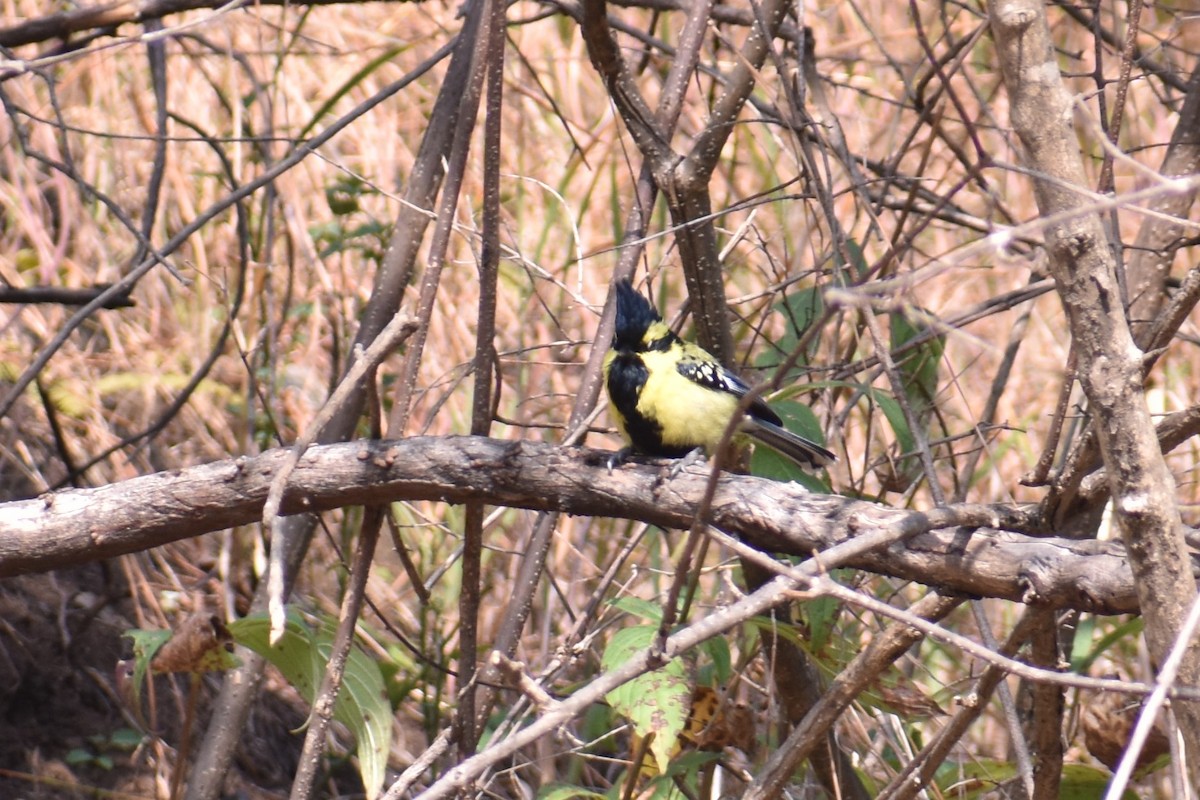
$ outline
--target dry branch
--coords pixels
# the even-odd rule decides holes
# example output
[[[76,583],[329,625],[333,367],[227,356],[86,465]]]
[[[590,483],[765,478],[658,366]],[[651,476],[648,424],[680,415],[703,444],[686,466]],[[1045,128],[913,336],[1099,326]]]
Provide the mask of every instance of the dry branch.
[[[1139,606],[1123,545],[1113,542],[1078,541],[1021,534],[1033,524],[1020,508],[960,505],[935,512],[904,511],[833,496],[811,494],[798,486],[747,476],[722,475],[712,504],[711,523],[763,550],[807,556],[884,528],[905,527],[906,541],[862,553],[847,562],[848,566],[936,586],[939,590],[1105,613],[1135,612]],[[708,477],[703,467],[692,467],[669,481],[661,467],[631,465],[610,473],[604,465],[607,452],[474,437],[422,437],[396,441],[362,441],[314,447],[303,458],[290,479],[282,510],[284,514],[399,501],[482,502],[513,507],[600,516],[619,514],[668,528],[688,528]],[[0,577],[98,560],[257,521],[274,475],[283,465],[290,450],[281,450],[141,477],[94,489],[68,490],[0,506]]]
[[[72,35],[99,30],[114,29],[121,25],[159,20],[170,15],[197,10],[216,10],[229,4],[227,0],[121,0],[117,2],[86,6],[33,19],[11,26],[0,28],[0,47],[15,47],[55,39],[69,39]],[[299,3],[288,0],[255,0],[253,6],[284,5],[297,5],[310,6],[352,3],[357,0],[309,0]]]
[[[24,304],[29,303],[45,303],[75,306],[88,304],[110,287],[106,285],[89,288],[73,288],[42,286],[24,288],[0,285],[0,303]],[[131,307],[137,303],[127,295],[108,298],[101,307],[108,309]]]
[[[1079,190],[1086,185],[1079,146],[1072,124],[1073,100],[1062,83],[1043,3],[1026,0],[990,0],[988,9],[1004,81],[1011,103],[1011,119],[1035,175],[1033,185],[1041,216],[1056,219],[1044,234],[1050,267],[1068,317],[1073,344],[1079,357],[1078,376],[1093,415],[1113,501],[1113,518],[1129,550],[1146,619],[1145,633],[1152,660],[1161,664],[1172,648],[1197,589],[1183,535],[1173,476],[1165,464],[1144,396],[1142,352],[1135,346],[1119,289],[1114,259],[1098,213]],[[1181,702],[1175,708],[1191,761],[1200,760],[1200,706]],[[1179,668],[1180,681],[1193,685],[1200,681],[1200,644],[1193,643]]]

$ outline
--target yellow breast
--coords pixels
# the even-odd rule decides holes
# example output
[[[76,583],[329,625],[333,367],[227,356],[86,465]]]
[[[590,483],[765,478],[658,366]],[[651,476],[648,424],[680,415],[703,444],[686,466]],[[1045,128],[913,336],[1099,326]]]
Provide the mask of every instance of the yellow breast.
[[[738,399],[731,394],[703,387],[682,376],[676,369],[677,356],[665,352],[652,351],[641,354],[649,372],[649,377],[639,396],[638,409],[643,415],[658,422],[662,428],[662,440],[665,445],[684,447],[702,446],[711,454],[719,442],[737,406]]]

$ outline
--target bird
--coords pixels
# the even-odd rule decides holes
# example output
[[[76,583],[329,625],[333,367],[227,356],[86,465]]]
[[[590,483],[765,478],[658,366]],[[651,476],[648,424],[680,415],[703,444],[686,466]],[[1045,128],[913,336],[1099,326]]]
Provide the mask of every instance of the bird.
[[[700,450],[712,458],[742,398],[749,392],[751,387],[702,348],[677,336],[664,322],[648,299],[626,279],[616,283],[616,315],[613,342],[603,361],[603,376],[610,403],[610,411],[627,446],[610,461],[610,467],[626,459],[633,452],[656,457],[682,458]],[[831,451],[786,429],[779,415],[758,396],[748,406],[736,432],[769,447],[803,467],[821,468],[837,460]]]

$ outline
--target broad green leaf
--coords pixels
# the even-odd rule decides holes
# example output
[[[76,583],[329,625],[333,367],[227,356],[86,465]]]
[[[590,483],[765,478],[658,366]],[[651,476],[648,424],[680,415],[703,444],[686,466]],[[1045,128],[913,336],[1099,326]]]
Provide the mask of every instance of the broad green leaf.
[[[1088,657],[1092,647],[1092,641],[1096,626],[1096,617],[1091,614],[1081,614],[1076,625],[1069,661],[1071,672],[1083,672],[1081,666]]]
[[[822,654],[833,635],[834,627],[842,602],[836,598],[828,596],[821,596],[809,600],[802,604],[802,610],[808,629],[809,646],[814,654]],[[835,581],[841,576],[835,575]]]
[[[786,322],[785,331],[779,339],[761,353],[755,361],[756,366],[763,369],[774,368],[795,351],[802,336],[824,312],[823,293],[819,287],[808,287],[788,293],[783,300],[774,305],[774,312],[780,314]],[[810,362],[820,341],[814,338],[805,352],[801,353],[796,362],[798,367],[802,367]],[[802,377],[802,370],[795,370],[786,377],[786,383]]]
[[[673,777],[662,775],[655,775],[645,785],[640,787],[636,797],[640,800],[688,800],[675,784]]]
[[[922,432],[928,430],[936,407],[935,400],[938,393],[938,374],[944,347],[944,336],[935,335],[927,340],[920,341],[896,356],[896,364],[901,376],[902,392],[912,412],[916,424]],[[919,310],[894,312],[890,315],[891,327],[891,347],[898,352],[907,344],[924,338],[931,329],[930,323],[919,315]],[[921,465],[915,457],[901,462],[894,479],[886,482],[897,490],[909,485],[920,477]],[[897,417],[904,419],[898,407],[896,415],[887,414],[900,440]],[[914,446],[901,440],[905,452],[911,452]],[[903,428],[913,434],[906,421]]]
[[[133,697],[136,707],[140,709],[140,695],[142,686],[151,661],[156,653],[171,638],[171,632],[167,630],[151,630],[136,629],[127,631],[123,634],[133,641],[134,671],[132,681],[132,687]]]
[[[606,699],[613,708],[630,720],[639,737],[654,736],[650,743],[650,749],[661,772],[665,771],[677,746],[678,736],[686,724],[689,712],[692,691],[686,666],[681,658],[675,658],[659,669],[642,675],[607,694]],[[617,631],[606,648],[602,658],[602,670],[607,671],[615,669],[652,644],[658,633],[657,626],[636,626]]]
[[[938,375],[945,344],[944,335],[938,334],[927,340],[914,346],[895,358],[903,379],[904,392],[917,417],[925,426],[934,407],[934,401],[938,392]],[[898,350],[911,341],[927,335],[932,327],[926,320],[915,314],[911,316],[905,312],[895,312],[890,315],[891,331],[891,348]]]
[[[794,481],[813,492],[827,494],[832,490],[822,480],[790,460],[764,445],[757,445],[751,459],[751,474],[779,481]],[[819,444],[824,443],[824,435],[819,421],[808,405],[791,399],[772,400],[770,405],[781,417],[786,428]]]
[[[1065,764],[1063,768],[1058,800],[1092,800],[1103,796],[1108,787],[1111,777],[1106,770],[1082,764]],[[1130,788],[1121,794],[1122,800],[1138,800],[1138,794]]]
[[[945,794],[958,800],[976,800],[992,794],[998,786],[1018,778],[1017,766],[1012,762],[990,761],[982,760],[957,764],[948,764],[939,770],[936,782]],[[1067,764],[1063,766],[1058,800],[1093,800],[1104,796],[1110,779],[1109,773],[1105,770],[1083,764]],[[1137,794],[1130,789],[1122,794],[1122,800],[1137,800]]]
[[[807,647],[806,643],[793,624],[783,620],[771,618],[770,616],[761,615],[754,617],[747,621],[750,626],[758,629],[762,638],[777,636],[802,648]]]
[[[855,239],[849,238],[845,241],[846,251],[849,257],[848,265],[840,250],[836,250],[832,253],[835,265],[842,269],[849,267],[852,275],[846,276],[835,271],[835,276],[841,286],[848,286],[866,279],[870,272],[862,248]]]
[[[1113,628],[1093,645],[1091,640],[1094,632],[1094,618],[1089,615],[1084,617],[1076,633],[1071,659],[1071,668],[1073,672],[1085,673],[1097,659],[1122,639],[1136,640],[1141,633],[1144,626],[1143,618],[1137,617],[1129,619]]]
[[[733,678],[732,659],[729,644],[725,637],[719,636],[709,639],[700,645],[700,650],[707,655],[711,665],[711,678],[706,682],[718,685],[724,685],[729,683]]]
[[[820,422],[814,413],[808,405],[794,400],[784,399],[771,402],[771,407],[783,420],[785,427],[797,434],[819,444],[824,444],[824,433]]]
[[[658,623],[662,621],[662,609],[660,605],[643,599],[627,596],[612,600],[611,605],[615,608],[642,619]]]
[[[787,321],[787,332],[785,336],[794,347],[796,342],[824,313],[823,290],[819,287],[808,287],[803,289],[789,293],[775,308]],[[783,348],[785,353],[791,353],[787,348]]]
[[[910,454],[916,450],[916,440],[906,420],[900,405],[894,398],[882,392],[872,390],[871,395],[888,421],[898,442],[901,453]]]
[[[392,728],[392,712],[379,666],[357,646],[351,648],[334,712],[335,718],[351,730],[356,738],[360,772],[369,800],[378,796],[384,780]],[[270,661],[311,703],[320,685],[332,647],[333,632],[326,628],[314,631],[293,613],[289,612],[284,635],[277,646],[269,645],[270,622],[265,614],[253,615],[231,623],[228,627],[235,640]]]
[[[123,727],[116,730],[107,738],[112,747],[123,752],[132,752],[144,742],[145,737],[142,733],[131,728]]]
[[[907,423],[900,405],[890,393],[866,384],[843,381],[818,381],[799,386],[785,387],[775,397],[787,397],[807,391],[816,391],[831,388],[848,388],[860,393],[875,403],[883,414],[894,434],[901,453],[910,454],[914,453],[916,448],[916,440]],[[772,408],[779,407],[783,403],[778,400],[772,400]],[[798,427],[798,432],[804,432]]]
[[[751,458],[750,471],[752,475],[780,482],[796,482],[812,493],[828,494],[832,491],[822,480],[810,474],[794,462],[764,445],[756,446]]]

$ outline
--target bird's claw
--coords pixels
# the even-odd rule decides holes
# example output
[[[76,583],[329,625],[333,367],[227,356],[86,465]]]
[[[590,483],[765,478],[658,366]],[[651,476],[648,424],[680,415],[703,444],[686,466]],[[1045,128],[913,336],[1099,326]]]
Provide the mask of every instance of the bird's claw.
[[[606,463],[610,475],[616,467],[620,466],[628,459],[632,452],[632,447],[625,447],[609,456]]]
[[[701,447],[697,447],[682,457],[675,461],[670,470],[668,475],[669,479],[675,479],[689,467],[706,460],[705,450]]]

